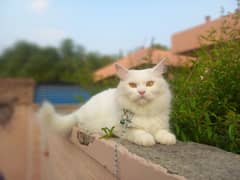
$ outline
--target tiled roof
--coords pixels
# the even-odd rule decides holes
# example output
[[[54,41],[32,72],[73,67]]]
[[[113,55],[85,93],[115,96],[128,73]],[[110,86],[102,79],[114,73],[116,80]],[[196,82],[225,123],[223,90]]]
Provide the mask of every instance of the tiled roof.
[[[208,18],[208,21],[205,23],[183,31],[173,34],[172,39],[172,50],[168,51],[164,50],[142,48],[117,61],[114,63],[106,66],[98,70],[94,74],[94,80],[97,81],[101,80],[114,75],[115,73],[115,68],[113,64],[118,63],[128,68],[132,68],[138,66],[142,64],[149,63],[155,64],[159,62],[163,56],[167,58],[166,64],[168,65],[177,66],[188,65],[192,62],[189,61],[190,57],[179,55],[197,49],[201,46],[200,40],[200,36],[206,35],[210,30],[215,29],[217,37],[220,37],[220,30],[222,26],[223,22],[227,22],[229,26],[230,25],[240,29],[240,23],[236,24],[233,17],[236,17],[237,13],[232,14],[212,21]],[[201,42],[206,44],[206,43],[210,44],[210,42]],[[229,37],[222,37],[227,39]],[[150,56],[152,58],[146,58]],[[148,59],[149,61],[145,60]]]
[[[205,36],[212,30],[216,30],[216,39],[223,38],[229,39],[230,38],[226,36],[222,36],[221,29],[221,28],[225,22],[226,23],[231,27],[237,28],[240,29],[240,23],[236,24],[236,18],[239,14],[235,13],[227,16],[221,17],[215,20],[209,20],[205,22],[205,23],[177,33],[173,34],[171,39],[172,41],[172,52],[175,53],[180,54],[188,52],[197,49],[201,46],[201,43],[207,44],[211,44],[211,42],[209,41],[200,42],[200,38],[201,36]]]
[[[114,64],[116,63],[120,64],[129,69],[144,64],[148,63],[157,64],[164,56],[166,59],[166,64],[168,65],[177,66],[186,64],[188,57],[184,56],[179,56],[174,54],[170,51],[154,49],[146,48],[142,48],[117,61],[98,70],[94,73],[94,80],[97,81],[101,80],[114,75],[116,73]]]

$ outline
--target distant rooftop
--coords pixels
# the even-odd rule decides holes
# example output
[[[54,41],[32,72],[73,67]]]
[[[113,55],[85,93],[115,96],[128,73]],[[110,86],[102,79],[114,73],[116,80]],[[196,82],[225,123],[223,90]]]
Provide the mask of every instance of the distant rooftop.
[[[179,66],[186,64],[188,62],[187,59],[189,59],[185,56],[181,56],[174,54],[170,51],[164,50],[155,49],[147,48],[142,48],[138,50],[109,65],[106,66],[98,70],[94,73],[94,80],[97,81],[104,79],[111,76],[115,75],[116,71],[114,66],[116,63],[120,64],[129,69],[145,64],[157,64],[162,58],[166,58],[166,65]]]
[[[211,19],[208,15],[205,19],[205,23],[173,34],[171,39],[172,41],[172,52],[178,54],[184,54],[190,51],[192,51],[199,48],[201,45],[200,41],[200,37],[206,35],[212,30],[216,30],[216,38],[220,38],[221,27],[222,27],[224,22],[227,22],[228,25],[232,27],[240,29],[240,22],[236,23],[236,20],[233,18],[239,15],[240,15],[240,14],[236,13],[221,17],[215,20],[211,20]],[[210,42],[205,41],[204,44],[211,44]],[[230,38],[225,36],[224,38],[229,39],[227,38]]]
[[[216,39],[220,38],[229,39],[227,36],[223,37],[220,34],[223,23],[226,22],[231,27],[236,28],[240,30],[240,22],[237,22],[235,17],[239,15],[240,17],[240,14],[236,12],[236,13],[221,17],[215,20],[211,20],[210,16],[206,16],[205,23],[176,33],[172,35],[172,50],[163,50],[148,48],[142,48],[113,63],[102,68],[94,72],[94,80],[97,81],[113,76],[116,73],[114,65],[116,63],[120,64],[130,69],[147,63],[156,64],[160,61],[163,57],[167,59],[166,65],[177,66],[190,65],[191,61],[188,60],[193,58],[189,56],[189,52],[199,49],[202,44],[211,44],[210,42],[204,41],[200,41],[200,37],[208,34],[212,30],[216,30]]]

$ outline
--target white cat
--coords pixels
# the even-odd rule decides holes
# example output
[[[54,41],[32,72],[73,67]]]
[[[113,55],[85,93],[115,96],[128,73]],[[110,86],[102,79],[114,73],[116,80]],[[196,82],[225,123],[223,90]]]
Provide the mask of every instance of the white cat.
[[[65,135],[71,132],[72,127],[77,124],[85,132],[103,134],[101,128],[108,127],[108,128],[115,127],[114,134],[120,137],[128,140],[139,145],[148,146],[154,145],[156,143],[167,144],[167,145],[176,143],[175,135],[170,132],[169,125],[169,119],[171,95],[167,82],[163,79],[162,75],[165,68],[161,60],[161,62],[153,68],[141,70],[128,70],[120,65],[116,64],[116,69],[117,75],[120,79],[120,82],[117,88],[106,90],[94,96],[79,109],[76,111],[68,115],[60,115],[56,113],[53,106],[45,101],[39,112],[40,119],[45,128],[50,127],[52,130]],[[130,122],[127,127],[121,124],[120,122],[123,118],[123,108],[129,112],[133,113],[132,119],[128,119]]]

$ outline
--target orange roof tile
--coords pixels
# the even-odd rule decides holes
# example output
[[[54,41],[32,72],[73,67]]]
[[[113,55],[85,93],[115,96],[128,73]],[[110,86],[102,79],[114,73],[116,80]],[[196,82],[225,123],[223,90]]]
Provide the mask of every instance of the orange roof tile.
[[[114,64],[116,63],[120,64],[129,69],[143,64],[149,63],[156,64],[164,57],[167,59],[165,64],[170,65],[177,66],[186,64],[188,62],[189,57],[176,55],[174,54],[170,51],[154,49],[147,48],[142,48],[117,61],[98,70],[94,73],[94,80],[97,81],[104,79],[111,76],[115,75],[116,72]]]
[[[207,44],[211,44],[211,42],[209,41],[200,42],[200,37],[202,36],[206,36],[212,29],[216,30],[216,37],[217,39],[221,37],[221,28],[224,22],[227,22],[228,25],[235,28],[240,29],[240,23],[236,24],[235,23],[234,17],[238,16],[239,15],[235,13],[230,15],[222,17],[212,21],[209,20],[205,23],[186,30],[173,34],[171,40],[172,38],[172,49],[173,53],[178,53],[176,54],[188,52],[199,48],[201,45],[201,43]],[[230,39],[226,36],[222,38]]]

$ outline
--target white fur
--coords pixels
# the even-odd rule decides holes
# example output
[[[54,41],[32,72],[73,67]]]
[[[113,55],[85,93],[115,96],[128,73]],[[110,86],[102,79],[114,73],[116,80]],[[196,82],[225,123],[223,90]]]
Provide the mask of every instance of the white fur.
[[[55,113],[53,106],[45,102],[39,112],[41,121],[45,124],[44,127],[48,126],[52,127],[55,131],[59,132],[64,135],[70,132],[72,127],[77,124],[78,124],[81,129],[89,133],[94,133],[103,134],[101,128],[106,127],[111,128],[113,125],[115,128],[114,133],[118,136],[140,145],[148,146],[153,145],[156,143],[169,144],[176,144],[176,139],[169,129],[169,119],[171,95],[167,82],[162,77],[162,67],[158,65],[154,69],[136,70],[131,70],[127,71],[118,64],[117,70],[121,76],[121,80],[117,88],[106,90],[94,96],[78,110],[68,115],[62,116]],[[126,129],[124,134],[121,133],[123,129],[119,122],[121,118],[121,110],[124,108],[130,110],[135,114],[132,120],[132,127]],[[150,87],[145,86],[147,81],[154,81],[154,85]],[[136,83],[138,87],[134,88],[129,86],[130,81]],[[146,91],[143,98],[137,91]],[[156,71],[160,71],[157,74]]]

